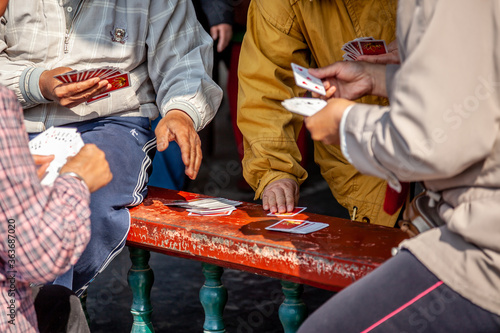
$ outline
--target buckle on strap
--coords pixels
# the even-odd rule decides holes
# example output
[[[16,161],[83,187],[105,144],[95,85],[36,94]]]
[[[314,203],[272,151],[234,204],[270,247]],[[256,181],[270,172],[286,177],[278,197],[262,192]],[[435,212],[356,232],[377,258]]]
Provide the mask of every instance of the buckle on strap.
[[[413,236],[430,229],[444,225],[445,223],[439,215],[438,210],[442,197],[439,193],[426,190],[426,191],[416,196],[409,204],[403,215],[403,220],[398,222],[402,230]]]

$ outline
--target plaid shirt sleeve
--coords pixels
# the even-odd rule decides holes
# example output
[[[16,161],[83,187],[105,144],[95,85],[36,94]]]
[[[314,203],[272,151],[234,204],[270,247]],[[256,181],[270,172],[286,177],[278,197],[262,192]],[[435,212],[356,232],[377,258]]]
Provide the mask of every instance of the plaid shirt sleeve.
[[[5,272],[15,270],[19,281],[44,282],[51,281],[75,263],[83,251],[90,237],[90,212],[89,207],[90,195],[85,185],[75,178],[68,176],[58,177],[53,187],[42,187],[37,177],[35,167],[28,146],[28,140],[23,121],[21,108],[14,94],[5,88],[0,88],[0,208],[0,229],[2,237],[0,241],[0,260],[4,262],[4,269],[0,270],[0,281],[5,280]]]

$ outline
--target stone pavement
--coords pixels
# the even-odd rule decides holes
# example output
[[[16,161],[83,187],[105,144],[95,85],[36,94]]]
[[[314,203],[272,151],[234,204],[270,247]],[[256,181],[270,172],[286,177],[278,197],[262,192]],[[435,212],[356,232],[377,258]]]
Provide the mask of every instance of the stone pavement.
[[[152,318],[156,333],[171,332],[180,333],[202,332],[204,312],[197,296],[204,280],[199,262],[152,253],[150,263],[155,275],[155,281],[152,291],[153,314]],[[280,282],[277,280],[226,268],[222,278],[228,290],[228,301],[224,314],[227,332],[234,333],[272,333],[283,332],[278,316],[278,308],[283,299]],[[91,332],[98,333],[130,332],[132,317],[129,311],[132,297],[126,280],[130,262],[126,248],[89,287],[87,305],[88,311],[91,318]],[[211,195],[252,202],[254,193],[240,190],[237,185],[241,178],[240,173],[228,172],[229,167],[239,162],[226,101],[214,121],[212,156],[205,156],[198,179],[188,183],[186,190]],[[318,168],[312,161],[313,150],[310,145],[307,168],[310,176],[301,189],[300,206],[306,206],[309,212],[347,218],[347,212],[336,203],[325,181],[321,178]],[[332,292],[305,286],[303,298],[311,312],[332,296]],[[207,140],[207,129],[201,134],[202,140]]]

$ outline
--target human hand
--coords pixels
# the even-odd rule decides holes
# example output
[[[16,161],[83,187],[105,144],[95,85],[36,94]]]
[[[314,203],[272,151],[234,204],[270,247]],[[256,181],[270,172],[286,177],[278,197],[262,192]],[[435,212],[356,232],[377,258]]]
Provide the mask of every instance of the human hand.
[[[221,23],[210,28],[210,34],[213,40],[216,41],[218,40],[217,45],[217,52],[222,52],[228,45],[231,40],[233,33],[232,26],[229,24],[225,23]]]
[[[85,81],[69,83],[63,83],[53,77],[56,75],[71,71],[72,69],[68,67],[59,67],[54,69],[45,71],[40,75],[39,86],[43,96],[47,99],[56,102],[62,106],[69,108],[71,108],[85,102],[93,97],[103,93],[112,86],[110,85],[107,80],[101,80],[97,77],[86,80]]]
[[[285,178],[274,181],[267,185],[263,192],[262,198],[263,200],[263,210],[270,210],[271,213],[282,213],[289,212],[293,211],[295,207],[298,203],[299,197],[299,186],[296,181],[291,179]]]
[[[326,144],[339,144],[340,142],[339,130],[340,124],[343,114],[348,106],[356,103],[345,99],[334,98],[329,100],[327,105],[321,110],[312,116],[304,118],[304,123],[311,134],[311,138],[316,141],[320,141]]]
[[[362,55],[357,57],[357,61],[363,61],[371,63],[386,64],[400,64],[400,60],[397,39],[387,45],[387,49],[388,53],[379,55]]]
[[[193,121],[188,114],[180,110],[170,110],[157,125],[155,132],[157,139],[157,151],[163,151],[168,148],[169,142],[176,140],[180,148],[183,162],[186,167],[185,170],[185,174],[191,179],[195,179],[198,173],[201,163],[202,158],[201,141],[194,127]]]
[[[38,168],[37,169],[37,176],[40,181],[43,177],[48,167],[55,157],[54,155],[32,155],[35,164]]]
[[[110,182],[113,177],[103,151],[93,144],[87,144],[74,156],[69,158],[66,164],[61,168],[60,173],[61,174],[68,172],[74,172],[83,178],[90,192],[96,191]]]
[[[327,99],[333,97],[354,100],[367,95],[374,95],[387,97],[387,93],[385,85],[385,65],[376,64],[372,64],[364,62],[341,61],[322,68],[310,68],[309,73],[323,80],[323,82],[326,92],[326,96],[321,96],[313,92],[313,97]]]

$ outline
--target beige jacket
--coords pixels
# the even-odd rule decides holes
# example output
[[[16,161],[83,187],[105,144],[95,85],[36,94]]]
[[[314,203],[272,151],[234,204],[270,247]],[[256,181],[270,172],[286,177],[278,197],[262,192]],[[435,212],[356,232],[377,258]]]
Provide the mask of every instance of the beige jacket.
[[[423,180],[427,188],[441,193],[443,197],[440,212],[447,226],[431,230],[403,243],[419,260],[448,285],[463,296],[487,310],[500,315],[500,48],[500,2],[496,0],[471,1],[467,0],[436,0],[400,1],[398,12],[398,37],[403,65],[389,70],[388,90],[392,107],[377,107],[357,104],[345,119],[345,134],[342,138],[347,147],[345,152],[360,171],[390,180],[414,181]]]
[[[302,157],[297,146],[296,141],[303,124],[303,118],[284,109],[281,104],[283,100],[304,94],[305,90],[296,86],[291,68],[291,62],[307,67],[323,67],[343,58],[342,44],[358,37],[367,36],[384,39],[389,42],[395,39],[396,0],[253,0],[249,6],[247,31],[243,41],[239,65],[238,125],[244,137],[243,173],[246,180],[256,191],[256,197],[260,197],[265,187],[274,180],[289,178],[302,184],[307,177],[307,172],[300,164]],[[356,220],[391,226],[395,223],[398,213],[388,216],[382,209],[386,188],[386,182],[377,178],[361,174],[345,160],[338,146],[315,143],[315,161],[319,164],[322,174],[338,202],[348,209],[352,216],[354,206],[358,208]],[[363,98],[364,103],[387,104],[387,100],[373,97]]]

